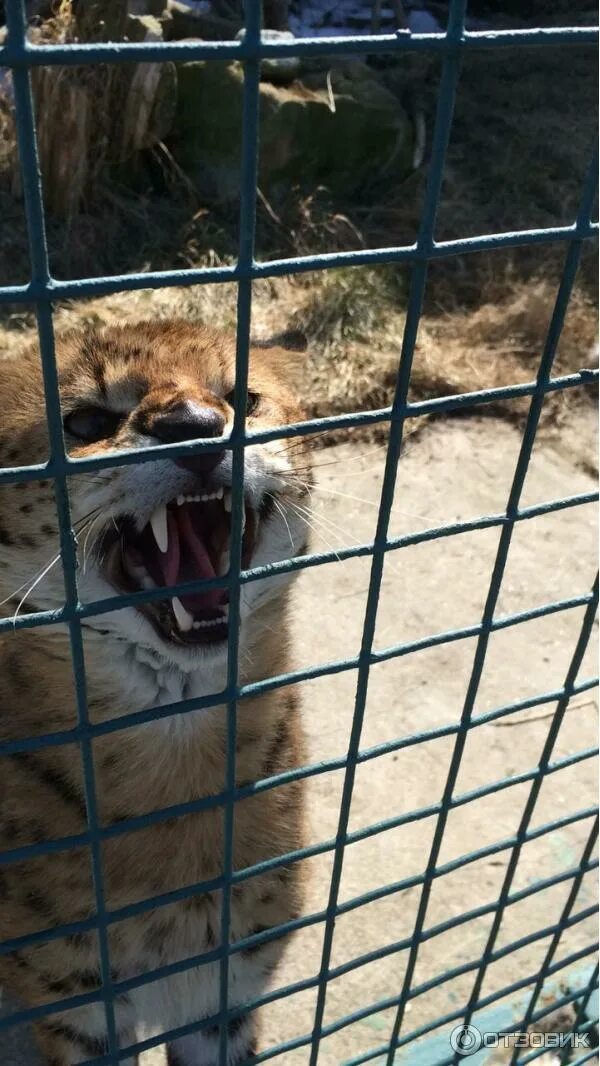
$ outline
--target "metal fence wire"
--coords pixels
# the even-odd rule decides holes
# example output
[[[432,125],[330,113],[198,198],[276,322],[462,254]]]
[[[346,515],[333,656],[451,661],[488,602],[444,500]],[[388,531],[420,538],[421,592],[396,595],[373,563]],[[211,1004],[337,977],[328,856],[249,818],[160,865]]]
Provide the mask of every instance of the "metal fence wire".
[[[30,249],[31,279],[27,284],[0,287],[0,302],[36,304],[51,454],[47,463],[0,470],[0,484],[50,478],[54,479],[65,587],[64,607],[0,621],[0,630],[66,623],[69,628],[78,715],[75,728],[0,744],[0,755],[77,742],[83,763],[88,823],[86,832],[2,852],[2,864],[86,845],[91,851],[97,912],[87,919],[2,942],[2,953],[79,932],[98,931],[102,982],[99,989],[0,1018],[0,1030],[90,1002],[104,1004],[109,1051],[87,1062],[112,1066],[149,1048],[208,1026],[219,1025],[219,1064],[226,1066],[228,1023],[241,1014],[305,989],[318,990],[313,1031],[255,1055],[248,1061],[256,1064],[305,1046],[310,1066],[317,1066],[322,1038],[386,1008],[396,1009],[390,1041],[352,1059],[352,1066],[378,1059],[391,1066],[398,1050],[439,1027],[470,1022],[475,1012],[520,990],[532,988],[526,1013],[510,1027],[523,1030],[560,1004],[576,1002],[576,1025],[584,1025],[586,1006],[598,981],[597,967],[586,987],[541,1007],[539,994],[549,978],[593,954],[596,944],[556,958],[561,934],[593,913],[593,908],[574,910],[581,880],[596,865],[591,856],[599,825],[594,806],[534,828],[530,823],[546,776],[598,754],[590,748],[553,760],[556,739],[571,697],[593,687],[597,679],[577,680],[598,602],[598,581],[590,592],[506,617],[495,613],[515,524],[537,516],[594,502],[597,493],[573,495],[524,508],[519,505],[544,399],[550,392],[587,386],[598,377],[593,369],[552,377],[553,362],[584,242],[598,231],[592,219],[598,160],[592,159],[577,218],[571,225],[496,233],[448,241],[434,240],[436,216],[462,53],[478,49],[569,46],[598,41],[596,29],[575,27],[467,32],[464,27],[466,0],[451,0],[446,32],[272,41],[261,40],[259,0],[246,3],[246,33],[242,41],[36,45],[27,41],[24,0],[6,0],[8,37],[0,52],[0,65],[13,71],[18,143]],[[186,60],[241,60],[245,70],[238,257],[236,265],[59,281],[50,275],[30,82],[31,66]],[[227,586],[230,600],[228,677],[224,692],[156,707],[93,725],[88,717],[81,623],[83,618],[166,596],[164,587],[82,604],[79,599],[67,480],[74,473],[224,447],[234,453],[230,574],[182,586],[186,590]],[[417,239],[413,245],[255,261],[254,245],[258,139],[259,66],[261,57],[391,53],[399,57],[414,50],[442,54],[443,63],[427,184]],[[359,655],[239,686],[237,676],[239,599],[241,584],[264,578],[267,567],[241,571],[244,447],[249,444],[375,423],[386,424],[389,438],[375,535],[373,543],[286,560],[268,568],[269,574],[335,563],[340,558],[370,556],[370,579]],[[52,306],[55,300],[169,286],[232,282],[238,285],[235,414],[231,438],[132,450],[84,459],[68,459],[64,445],[54,348]],[[385,408],[314,419],[268,431],[246,432],[245,421],[252,284],[255,279],[349,266],[410,263],[410,290],[393,404]],[[564,268],[535,381],[415,402],[406,399],[429,261],[458,254],[550,241],[565,244]],[[531,400],[505,512],[396,537],[387,534],[405,420],[518,397]],[[93,738],[153,720],[219,704],[227,707],[226,784],[222,793],[103,827],[98,818],[92,755]],[[374,651],[373,642],[385,555],[392,549],[498,526],[499,541],[481,623]],[[358,673],[354,712],[347,757],[302,767],[243,787],[235,787],[236,706],[239,700],[297,682],[349,670]],[[225,839],[222,876],[110,911],[103,896],[102,841],[182,814],[217,807],[223,808]],[[360,743],[371,665],[468,636],[477,642],[460,721],[361,750]],[[345,775],[336,838],[238,870],[232,868],[233,817],[235,801],[286,782],[342,769]],[[583,623],[562,688],[476,715],[473,711],[491,633],[536,618],[574,608],[584,608]],[[216,888],[222,892],[221,944],[213,950],[126,980],[111,978],[107,929],[114,922]],[[356,767],[364,761],[442,736],[454,736],[454,746],[442,800],[354,832],[347,830]],[[120,1049],[113,1014],[114,997],[140,985],[209,961],[220,962],[220,1012],[214,1016]],[[334,854],[327,908],[229,944],[231,888],[255,874],[328,851]],[[496,780],[468,793],[454,793],[468,732],[483,723],[541,704],[556,704],[538,766],[532,771]],[[228,961],[235,952],[315,923],[325,925],[320,972],[233,1009],[227,1005]],[[425,871],[341,903],[338,898],[345,846],[370,835],[433,816],[435,829]],[[368,903],[420,885],[421,895],[412,936],[332,969],[331,958],[335,919]],[[529,783],[527,799],[515,835],[440,865],[440,849],[450,811],[516,783]],[[433,881],[484,856],[505,853],[507,871],[497,900],[432,926],[426,922]],[[402,985],[386,998],[325,1026],[324,1011],[329,981],[395,951],[408,953]],[[512,885],[522,848],[528,842],[585,819],[593,826],[578,865],[515,892]],[[415,985],[415,968],[421,943],[484,914],[494,915],[482,957]],[[507,906],[568,880],[572,885],[558,922],[500,948],[496,938]],[[406,1031],[405,1016],[409,1002],[461,974],[474,973],[469,1002],[413,1031]],[[540,968],[494,994],[480,995],[489,964],[543,938],[550,942]],[[510,1066],[535,1059],[544,1049],[521,1056],[515,1047]],[[434,1065],[455,1066],[462,1059],[457,1050]],[[586,1052],[574,1061],[587,1062],[596,1052]],[[169,596],[182,592],[180,584],[167,590]]]

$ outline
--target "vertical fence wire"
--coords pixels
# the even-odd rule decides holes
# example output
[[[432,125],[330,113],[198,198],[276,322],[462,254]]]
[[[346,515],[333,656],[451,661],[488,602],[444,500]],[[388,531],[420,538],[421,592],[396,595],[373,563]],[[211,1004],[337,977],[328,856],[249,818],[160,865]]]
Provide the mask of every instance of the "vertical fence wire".
[[[581,857],[578,872],[571,885],[556,929],[552,937],[545,956],[539,970],[527,1008],[516,1032],[523,1034],[527,1033],[533,1017],[540,996],[562,936],[570,917],[585,875],[589,870],[588,863],[598,838],[599,819],[597,814],[584,847]],[[519,1048],[515,1043],[508,1066],[524,1066],[528,1058],[520,1059]],[[576,1031],[577,1017],[572,1030]]]
[[[330,965],[335,926],[335,917],[339,894],[357,761],[367,698],[371,659],[390,519],[402,442],[407,399],[414,353],[427,277],[427,254],[432,246],[446,153],[450,135],[459,70],[459,53],[452,50],[444,57],[430,166],[416,247],[423,257],[413,265],[404,332],[390,422],[390,428],[374,544],[360,651],[354,711],[346,762],[324,934],[310,1061],[310,1066],[316,1066],[319,1053],[327,991],[327,975]],[[464,28],[466,0],[452,0],[449,13],[447,33],[450,42],[460,41]]]
[[[577,1034],[580,1030],[582,1024],[586,1018],[589,1003],[594,992],[598,990],[599,966],[597,962],[588,981],[587,986],[582,997],[576,1007],[575,1016],[573,1021],[572,1030],[573,1034]],[[560,1057],[560,1066],[564,1066],[568,1062],[569,1052],[569,1048],[566,1047],[561,1050]]]
[[[50,278],[43,198],[30,70],[20,66],[13,70],[17,140],[21,168],[32,280],[45,291],[45,295],[35,303],[46,408],[50,458],[55,467],[54,486],[60,541],[60,551],[65,587],[66,607],[75,608],[79,602],[76,574],[77,562],[75,534],[72,528],[65,462],[66,454],[63,433],[51,304],[48,289]],[[96,906],[101,985],[109,1051],[107,1063],[116,1066],[119,1052],[113,997],[100,838],[92,743],[88,730],[89,716],[87,698],[84,655],[80,619],[73,618],[68,625],[80,739],[85,801],[90,839],[91,864]],[[6,16],[9,39],[21,47],[25,45],[27,28],[24,0],[6,0]]]
[[[257,51],[260,42],[261,20],[261,3],[246,3],[245,43],[256,53],[244,59],[244,77],[241,139],[241,185],[238,264],[243,274],[238,284],[236,351],[232,464],[232,499],[229,572],[230,577],[227,673],[226,798],[224,810],[224,882],[221,892],[221,926],[219,1066],[228,1066],[228,997],[230,958],[229,946],[230,934],[232,876],[234,864],[234,828],[236,760],[237,706],[241,582],[243,529],[245,508],[244,481],[245,448],[244,441],[247,398],[252,299],[252,282],[251,271],[254,255],[259,126],[259,61]]]
[[[549,763],[557,736],[571,697],[563,697],[558,703],[539,762],[540,775],[534,779],[525,807],[517,835],[519,840],[512,853],[498,900],[498,906],[471,995],[465,1019],[467,1025],[470,1019],[472,1005],[479,996],[486,971],[486,958],[493,949],[502,921],[506,899],[510,891],[522,848],[523,836],[529,825],[543,781],[543,770]],[[538,376],[538,385],[542,388],[550,375],[581,254],[582,241],[574,240],[569,247]],[[542,392],[537,392],[532,398],[521,450],[507,508],[509,516],[517,512],[544,399]],[[598,604],[598,577],[593,588],[593,599],[586,610],[580,637],[565,682],[566,690],[575,682],[590,636]],[[587,178],[578,219],[578,225],[590,217],[597,185],[598,155],[595,151]],[[504,557],[503,570],[515,524],[509,524],[502,529],[497,558]],[[493,617],[502,579],[501,571],[497,576],[497,589],[489,619]]]
[[[545,386],[549,379],[581,253],[581,240],[577,239],[570,244],[536,380],[536,390],[531,400],[520,450],[506,508],[507,520],[501,531],[482,619],[482,629],[477,641],[472,670],[468,686],[442,800],[442,807],[435,829],[415,925],[415,942],[408,959],[401,997],[392,1030],[386,1066],[393,1066],[394,1053],[402,1023],[419,949],[419,940],[426,917],[432,885],[432,873],[437,864],[449,812],[451,799],[457,779],[482,674],[494,617],[521,497],[528,469],[545,395]],[[597,154],[595,154],[586,181],[577,223],[590,218],[597,182]],[[596,598],[586,634],[586,644],[597,605],[597,583]],[[478,996],[481,982],[477,980],[477,994],[473,994],[473,1002]],[[557,714],[561,721],[567,704]],[[470,1015],[467,1009],[466,1024]],[[461,1059],[457,1053],[454,1061]]]

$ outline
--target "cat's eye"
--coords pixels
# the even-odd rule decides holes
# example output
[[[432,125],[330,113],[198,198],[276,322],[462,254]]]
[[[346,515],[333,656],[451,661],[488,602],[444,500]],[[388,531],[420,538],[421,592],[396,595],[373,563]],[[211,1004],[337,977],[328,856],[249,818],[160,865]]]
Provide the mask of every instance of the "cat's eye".
[[[116,412],[95,405],[86,405],[74,409],[64,417],[64,428],[67,433],[80,440],[90,443],[98,442],[111,436],[116,432],[123,416]]]
[[[246,413],[246,417],[252,416],[256,411],[260,402],[261,396],[257,393],[249,390],[247,394]],[[234,398],[235,394],[233,389],[225,397],[226,402],[232,407],[234,406]]]

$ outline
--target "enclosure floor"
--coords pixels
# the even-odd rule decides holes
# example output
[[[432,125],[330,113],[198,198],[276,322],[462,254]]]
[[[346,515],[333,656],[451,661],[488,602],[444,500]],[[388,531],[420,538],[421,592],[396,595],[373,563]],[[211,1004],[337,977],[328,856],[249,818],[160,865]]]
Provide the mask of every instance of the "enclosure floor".
[[[505,510],[521,434],[504,420],[470,420],[438,422],[409,444],[401,464],[390,531],[394,535]],[[382,648],[480,621],[499,534],[491,528],[389,553],[384,570],[375,648]],[[389,661],[372,668],[361,748],[459,720],[476,644],[470,638]],[[592,585],[596,540],[595,509],[589,505],[520,523],[515,530],[496,616],[509,614],[587,592]],[[582,609],[575,609],[493,633],[474,713],[561,687],[582,621]],[[295,586],[293,620],[298,668],[358,654],[369,575],[368,558],[307,570]],[[366,542],[373,537],[384,458],[382,446],[345,444],[318,452],[314,550]],[[454,739],[443,738],[365,762],[357,770],[349,827],[351,831],[441,799]],[[455,794],[535,768],[551,719],[552,703],[476,728],[468,738]],[[340,893],[341,901],[422,871],[427,863],[435,819],[430,817],[347,847]],[[547,444],[534,450],[522,503],[528,505],[593,488],[593,422],[578,417],[560,454]],[[420,888],[387,897],[337,919],[331,962],[333,967],[412,933]],[[522,783],[456,809],[449,816],[440,863],[515,833],[530,785]],[[353,670],[302,685],[311,762],[345,755],[353,712],[356,676]],[[434,883],[425,927],[494,900],[504,877],[507,851],[468,865]],[[357,969],[329,984],[324,1024],[400,991],[407,955],[405,951]],[[577,864],[591,824],[585,821],[525,845],[513,886],[515,890]],[[492,921],[490,914],[423,943],[413,982],[419,983],[480,956]],[[546,778],[533,819],[536,826],[594,803],[597,771],[590,760]],[[565,883],[508,907],[498,941],[499,947],[557,921],[570,884]],[[320,1066],[340,1066],[353,1056],[384,1043],[392,1028],[393,1010],[357,1022],[321,1042]],[[263,1048],[312,1031],[316,993],[307,991],[269,1006],[263,1016]],[[313,777],[308,784],[311,842],[332,839],[336,832],[343,772]],[[554,759],[596,744],[597,703],[593,692],[574,699],[557,740]],[[411,1001],[403,1033],[465,1003],[474,980],[471,972]],[[316,925],[297,934],[275,979],[277,987],[318,973],[321,957],[322,925]],[[482,995],[535,972],[548,946],[547,938],[510,954],[490,967]],[[309,913],[327,905],[332,856],[307,860]],[[564,933],[557,958],[595,941],[597,925],[591,918]],[[0,1062],[6,1066],[33,1066],[35,1059],[25,1045],[0,1037]],[[574,910],[593,903],[596,877],[586,876]],[[272,1061],[307,1065],[307,1047]],[[596,665],[590,650],[580,677],[593,675]],[[163,1053],[152,1052],[142,1066],[159,1066]]]

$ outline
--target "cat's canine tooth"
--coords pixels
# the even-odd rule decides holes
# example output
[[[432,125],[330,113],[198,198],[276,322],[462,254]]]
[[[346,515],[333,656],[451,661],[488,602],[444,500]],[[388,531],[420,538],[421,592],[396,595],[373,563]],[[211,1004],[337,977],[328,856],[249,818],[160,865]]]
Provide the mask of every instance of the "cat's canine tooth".
[[[193,617],[183,605],[178,597],[174,597],[171,602],[173,611],[180,631],[186,632],[192,629],[194,621]]]
[[[215,498],[219,499],[223,498],[224,493],[224,489],[221,485],[216,491],[214,494]]]
[[[231,513],[232,507],[232,494],[230,490],[225,490],[223,496],[223,507],[226,512]],[[242,515],[242,533],[244,532],[246,525],[246,510],[244,505]]]
[[[160,550],[163,554],[167,552],[168,548],[168,533],[166,505],[160,504],[153,513],[150,519],[150,524],[152,528],[156,542]]]

